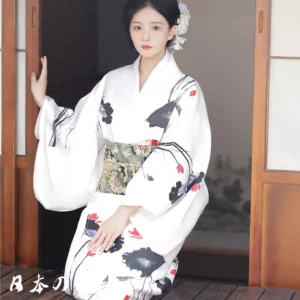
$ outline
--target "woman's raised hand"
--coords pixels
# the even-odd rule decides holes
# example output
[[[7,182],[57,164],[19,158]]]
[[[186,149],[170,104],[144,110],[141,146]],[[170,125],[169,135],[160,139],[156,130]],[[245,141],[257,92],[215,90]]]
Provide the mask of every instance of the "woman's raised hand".
[[[31,79],[31,90],[35,101],[40,108],[42,108],[44,101],[46,93],[47,83],[47,76],[48,72],[47,65],[47,59],[45,55],[42,59],[41,57],[42,69],[41,74],[39,79],[37,80],[36,74],[32,72]]]

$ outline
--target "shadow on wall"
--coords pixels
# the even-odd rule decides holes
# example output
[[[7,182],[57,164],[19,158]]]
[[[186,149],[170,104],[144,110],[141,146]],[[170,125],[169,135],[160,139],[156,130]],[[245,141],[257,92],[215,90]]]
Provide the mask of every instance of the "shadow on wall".
[[[200,218],[196,225],[195,230],[225,232],[240,232],[249,233],[250,225],[250,207],[251,173],[251,156],[249,159],[247,166],[235,169],[232,165],[230,157],[225,157],[221,155],[218,155],[213,164],[213,170],[210,176],[206,176],[206,182],[209,192],[209,203]]]

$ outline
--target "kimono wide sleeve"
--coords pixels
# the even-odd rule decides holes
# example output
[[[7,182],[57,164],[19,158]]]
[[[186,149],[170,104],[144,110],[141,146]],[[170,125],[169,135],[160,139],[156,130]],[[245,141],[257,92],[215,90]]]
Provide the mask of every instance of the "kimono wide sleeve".
[[[35,195],[39,202],[48,210],[61,211],[71,211],[87,205],[91,195],[90,182],[93,175],[99,151],[103,143],[97,132],[98,114],[104,87],[104,78],[93,90],[79,101],[74,110],[69,109],[58,106],[52,98],[46,97],[44,104],[39,114],[35,129],[35,135],[39,142],[35,160],[33,184]]]
[[[168,126],[159,144],[156,148],[150,155],[130,182],[127,187],[124,204],[125,205],[141,206],[142,210],[154,218],[158,218],[180,202],[185,200],[186,194],[193,194],[188,197],[189,199],[200,190],[208,167],[211,151],[211,132],[204,98],[199,84],[197,82],[189,88],[188,88],[180,98],[172,113]]]

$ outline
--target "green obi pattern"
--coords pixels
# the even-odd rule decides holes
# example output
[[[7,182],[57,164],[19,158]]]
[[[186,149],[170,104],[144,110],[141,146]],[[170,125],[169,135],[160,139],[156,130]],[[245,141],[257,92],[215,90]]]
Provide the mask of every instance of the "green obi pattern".
[[[153,151],[157,147],[150,145],[137,145],[121,143],[106,141],[105,148],[104,161],[104,165],[103,170],[97,189],[98,190],[103,193],[111,193],[121,195],[125,195],[126,188],[128,184],[133,177],[145,161]]]

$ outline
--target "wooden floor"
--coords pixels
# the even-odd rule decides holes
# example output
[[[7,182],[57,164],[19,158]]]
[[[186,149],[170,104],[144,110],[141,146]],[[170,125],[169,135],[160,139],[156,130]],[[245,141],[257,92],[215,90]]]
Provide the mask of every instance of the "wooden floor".
[[[241,300],[300,300],[300,291],[280,289],[268,289],[252,287],[202,282],[204,281],[178,278],[180,279],[176,279],[171,289],[166,294],[154,297],[155,300],[161,299],[166,300]],[[26,268],[13,267],[0,265],[0,300],[6,300],[41,299],[45,300],[60,299],[68,300],[69,299],[74,299],[61,291],[63,285],[57,290],[53,289],[54,282],[56,287],[58,283],[57,279],[63,275],[62,271],[56,271]],[[23,290],[18,292],[17,290],[10,291],[13,276],[21,275],[22,284]],[[38,281],[38,275],[42,278],[39,282],[49,287],[44,287],[40,294],[33,290],[37,284],[33,281]],[[110,299],[102,299],[105,300],[112,300]]]

